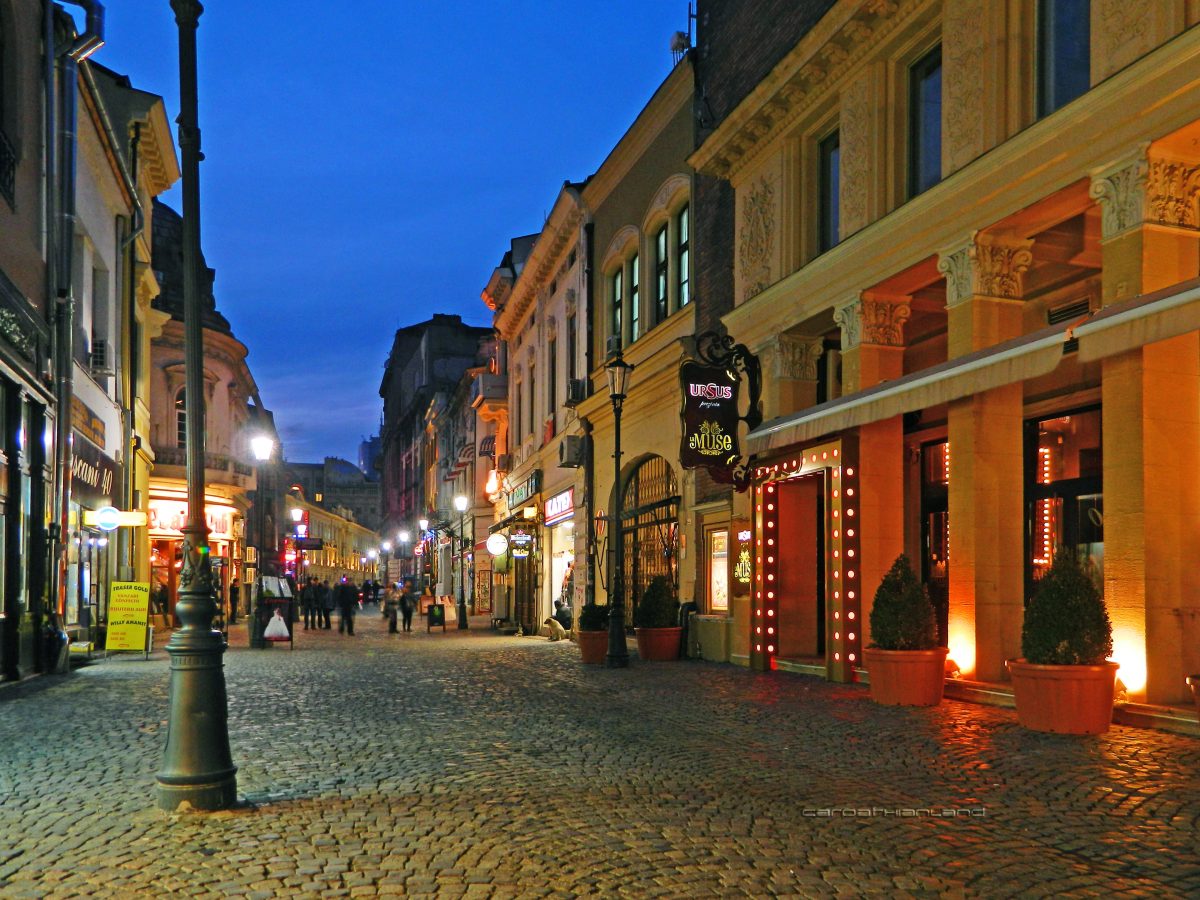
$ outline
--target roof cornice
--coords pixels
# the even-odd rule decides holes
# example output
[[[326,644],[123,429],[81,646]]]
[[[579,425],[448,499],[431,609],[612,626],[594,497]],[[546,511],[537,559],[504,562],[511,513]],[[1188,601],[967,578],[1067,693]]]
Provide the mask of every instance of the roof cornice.
[[[927,0],[840,0],[823,17],[721,123],[688,160],[701,173],[732,180],[760,150],[788,131],[813,107],[835,90],[845,75],[859,64],[885,37],[927,4]]]

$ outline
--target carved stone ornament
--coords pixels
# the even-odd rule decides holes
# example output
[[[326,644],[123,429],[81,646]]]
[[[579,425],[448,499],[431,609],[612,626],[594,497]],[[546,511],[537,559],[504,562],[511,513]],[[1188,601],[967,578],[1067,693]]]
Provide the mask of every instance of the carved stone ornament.
[[[1019,300],[1023,295],[1023,276],[1033,262],[1032,240],[975,233],[970,243],[954,251],[942,254],[938,263],[938,271],[946,277],[946,306],[951,307],[968,301],[976,295],[1000,299]]]
[[[1181,161],[1164,159],[1152,159],[1149,164],[1147,183],[1147,203],[1150,219],[1158,224],[1191,229],[1200,229],[1200,166]]]
[[[1136,159],[1093,175],[1088,195],[1099,203],[1102,216],[1102,238],[1106,239],[1118,235],[1131,228],[1140,226],[1145,219],[1148,172],[1149,167],[1143,154],[1139,154]]]
[[[818,379],[818,363],[824,352],[823,340],[819,337],[797,336],[781,334],[776,337],[774,376],[780,378],[814,381]]]
[[[743,205],[739,242],[739,255],[744,299],[748,299],[762,291],[770,282],[770,263],[774,242],[774,187],[764,176],[750,191]]]
[[[31,356],[34,348],[32,338],[22,330],[20,320],[16,313],[6,309],[0,309],[0,334],[11,344],[24,355]]]
[[[834,319],[842,331],[842,350],[846,351],[861,346],[904,347],[903,324],[911,317],[911,306],[907,298],[878,298],[865,294],[835,311]]]

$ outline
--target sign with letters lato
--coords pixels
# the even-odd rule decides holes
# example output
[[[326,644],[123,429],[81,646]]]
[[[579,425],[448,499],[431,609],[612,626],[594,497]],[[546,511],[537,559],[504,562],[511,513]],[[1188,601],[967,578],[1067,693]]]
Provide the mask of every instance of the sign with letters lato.
[[[737,435],[740,418],[738,410],[740,380],[735,372],[728,368],[703,364],[690,359],[680,365],[682,400],[682,437],[680,449],[680,461],[683,468],[731,469],[738,464],[741,456]]]

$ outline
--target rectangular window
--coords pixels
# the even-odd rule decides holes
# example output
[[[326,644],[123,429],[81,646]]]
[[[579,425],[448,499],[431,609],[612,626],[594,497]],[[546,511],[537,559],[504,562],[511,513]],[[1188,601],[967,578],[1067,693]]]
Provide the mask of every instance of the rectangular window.
[[[572,315],[567,318],[567,374],[568,380],[573,380],[577,378],[577,363],[576,359],[577,351],[576,317]]]
[[[1039,118],[1048,115],[1085,92],[1090,87],[1090,0],[1039,0],[1037,14],[1037,48],[1036,52],[1037,114]]]
[[[655,291],[655,323],[665,320],[668,312],[668,283],[667,226],[665,223],[658,231],[655,238],[655,264],[656,268]]]
[[[537,434],[535,392],[536,387],[535,366],[531,364],[529,368],[529,380],[528,417],[528,427],[527,434]]]
[[[555,415],[557,404],[556,390],[557,370],[557,339],[551,339],[548,344],[548,368],[547,391],[547,414],[549,418]]]
[[[611,276],[610,290],[611,308],[611,335],[615,338],[618,345],[623,344],[622,320],[623,289],[623,270],[619,270]]]
[[[637,340],[640,334],[640,271],[639,256],[635,253],[630,260],[630,316],[631,334],[630,339],[631,343]]]
[[[939,182],[941,175],[941,48],[939,45],[915,63],[909,71],[909,151],[908,196],[913,198]]]
[[[729,609],[729,566],[728,562],[729,546],[729,533],[727,529],[709,531],[709,587],[708,596],[710,612],[723,612]]]
[[[523,385],[521,381],[517,380],[515,385],[514,398],[515,407],[512,421],[513,441],[514,446],[519,445],[521,437],[522,411]]]
[[[834,131],[818,144],[819,168],[819,250],[824,253],[838,244],[840,222],[839,217],[840,161],[840,131]]]
[[[678,308],[682,308],[690,302],[690,237],[689,208],[685,205],[677,215],[677,232],[678,236],[677,253]]]

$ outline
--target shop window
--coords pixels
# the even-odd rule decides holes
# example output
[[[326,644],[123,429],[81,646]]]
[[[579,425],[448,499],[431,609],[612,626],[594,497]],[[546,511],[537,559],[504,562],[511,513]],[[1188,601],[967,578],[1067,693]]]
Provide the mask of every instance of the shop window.
[[[914,197],[936,184],[941,179],[941,112],[942,74],[941,47],[938,46],[917,61],[909,70],[909,120],[908,197]]]
[[[1103,514],[1101,440],[1101,412],[1095,408],[1029,423],[1026,434],[1027,560],[1027,597],[1050,567],[1055,553],[1065,550],[1077,553],[1088,567],[1101,590],[1103,585]]]
[[[1039,118],[1046,116],[1087,91],[1090,85],[1090,0],[1039,0],[1037,11],[1036,80],[1037,94],[1037,113]]]
[[[729,607],[730,586],[729,579],[729,531],[725,529],[708,531],[708,600],[709,612],[726,612]]]
[[[819,250],[824,253],[839,243],[840,214],[839,202],[840,180],[840,132],[835,130],[818,144],[819,170]]]

